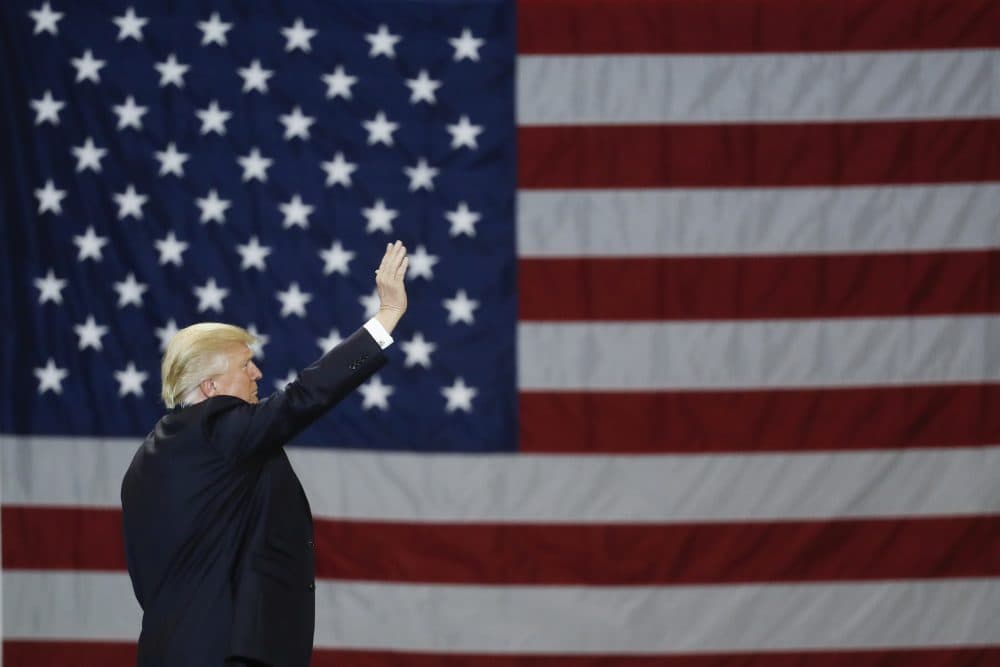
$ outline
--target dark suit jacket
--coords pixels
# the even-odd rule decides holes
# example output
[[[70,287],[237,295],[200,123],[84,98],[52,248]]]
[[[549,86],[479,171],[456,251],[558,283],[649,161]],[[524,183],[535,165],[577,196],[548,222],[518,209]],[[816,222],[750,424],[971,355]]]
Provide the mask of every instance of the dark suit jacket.
[[[312,519],[307,499],[282,447],[287,441],[357,387],[386,362],[380,347],[363,327],[300,374],[297,380],[256,405],[228,396],[214,397],[189,407],[174,409],[160,420],[135,455],[122,483],[123,531],[129,575],[143,614],[137,664],[141,667],[221,667],[227,656],[243,656],[281,667],[307,667],[312,650],[315,604],[315,567]]]

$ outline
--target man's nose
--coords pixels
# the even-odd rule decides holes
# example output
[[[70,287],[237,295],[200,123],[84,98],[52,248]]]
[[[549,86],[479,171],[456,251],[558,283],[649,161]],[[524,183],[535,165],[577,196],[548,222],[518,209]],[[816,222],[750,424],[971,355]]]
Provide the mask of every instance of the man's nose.
[[[252,378],[254,381],[258,380],[262,377],[262,373],[256,364],[252,364]]]

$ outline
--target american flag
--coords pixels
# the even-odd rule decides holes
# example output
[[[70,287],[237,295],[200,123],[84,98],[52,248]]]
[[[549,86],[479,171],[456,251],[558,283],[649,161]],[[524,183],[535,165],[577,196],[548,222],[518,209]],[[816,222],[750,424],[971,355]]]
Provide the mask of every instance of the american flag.
[[[313,505],[317,559],[315,665],[712,665],[1000,665],[1000,4],[991,0],[635,0],[273,3],[8,0],[0,5],[2,230],[4,265],[1,426],[3,659],[10,665],[132,665],[140,615],[127,578],[120,532],[119,482],[141,438],[160,415],[158,357],[175,329],[202,319],[232,322],[259,334],[263,386],[273,390],[363,322],[374,306],[373,270],[386,242],[400,237],[411,248],[410,309],[396,333],[389,366],[298,440],[288,453]]]

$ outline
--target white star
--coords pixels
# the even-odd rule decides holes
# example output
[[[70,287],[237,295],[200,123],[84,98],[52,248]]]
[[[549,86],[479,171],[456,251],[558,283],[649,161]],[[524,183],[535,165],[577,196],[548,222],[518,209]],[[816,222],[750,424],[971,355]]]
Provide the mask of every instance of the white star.
[[[137,105],[133,97],[129,95],[123,104],[113,106],[114,113],[118,116],[117,130],[121,130],[127,127],[131,127],[140,130],[142,129],[142,117],[147,111],[147,107]]]
[[[225,212],[231,206],[230,200],[220,199],[215,189],[209,191],[206,197],[196,199],[196,205],[201,209],[200,222],[204,224],[210,221],[214,221],[221,224],[225,223]]]
[[[281,29],[281,33],[286,39],[286,52],[290,52],[298,48],[305,52],[311,51],[310,40],[317,34],[317,30],[307,28],[301,18],[297,18],[293,26]]]
[[[287,386],[292,383],[297,379],[298,375],[296,370],[292,369],[291,368],[285,378],[279,379],[274,382],[274,385],[277,391],[284,391]]]
[[[102,249],[108,242],[107,237],[97,236],[93,227],[89,225],[84,235],[74,235],[73,240],[74,244],[78,246],[78,261],[82,261],[89,258],[100,262],[103,258]]]
[[[315,121],[315,118],[303,114],[300,107],[296,106],[291,113],[280,116],[280,122],[285,126],[285,132],[283,138],[287,140],[293,138],[310,139],[309,128]]]
[[[34,282],[35,287],[40,291],[38,304],[43,304],[50,300],[58,304],[62,304],[62,298],[61,291],[65,288],[67,281],[56,277],[52,269],[49,269],[44,278],[36,278]]]
[[[119,208],[118,213],[118,219],[121,220],[131,216],[137,219],[142,219],[142,207],[148,199],[148,196],[137,193],[133,185],[130,184],[125,192],[121,193],[116,193],[113,197]]]
[[[357,82],[357,77],[346,74],[343,65],[338,65],[333,72],[322,76],[322,79],[327,86],[326,98],[331,99],[342,96],[345,99],[351,99],[352,95],[351,90],[351,86]]]
[[[69,375],[67,370],[56,366],[53,358],[49,358],[45,367],[35,368],[34,375],[39,379],[38,393],[42,395],[46,391],[50,390],[57,394],[61,394],[62,390],[62,381]]]
[[[218,12],[214,12],[211,16],[208,21],[202,21],[197,23],[197,28],[203,32],[201,44],[203,46],[214,43],[223,46],[227,45],[226,33],[232,28],[232,23],[222,22]]]
[[[289,228],[293,226],[297,226],[304,229],[309,227],[308,217],[314,210],[313,206],[305,204],[299,195],[295,194],[290,201],[280,204],[279,207],[284,217],[283,222],[283,228]]]
[[[382,410],[387,410],[389,406],[388,401],[389,396],[394,392],[394,388],[388,385],[384,385],[378,376],[373,376],[372,378],[360,386],[359,389],[363,396],[363,401],[362,405],[363,409],[368,410],[376,407]]]
[[[123,397],[128,394],[134,394],[139,397],[143,395],[142,383],[148,378],[148,373],[142,371],[138,371],[133,361],[129,361],[125,369],[114,373],[115,378],[119,383],[119,389],[118,393],[119,397]]]
[[[197,308],[198,312],[203,312],[210,310],[217,312],[222,312],[223,308],[222,301],[230,293],[228,289],[219,287],[214,278],[209,278],[204,286],[196,287],[193,290],[199,301]]]
[[[462,377],[457,377],[454,384],[449,387],[444,387],[441,391],[447,400],[446,408],[446,412],[450,413],[456,410],[462,410],[466,412],[472,412],[471,400],[477,395],[478,390],[472,387],[467,386]]]
[[[343,339],[337,329],[331,329],[329,336],[317,339],[317,343],[320,348],[322,353],[324,353],[332,349],[342,342]]]
[[[36,113],[35,121],[35,125],[39,125],[45,122],[49,122],[54,125],[59,125],[59,118],[58,114],[65,105],[64,102],[56,100],[52,97],[51,91],[47,90],[42,98],[37,100],[31,100],[30,104]]]
[[[178,62],[174,53],[171,53],[165,61],[157,63],[153,66],[160,74],[159,86],[164,87],[168,85],[175,85],[179,88],[184,87],[184,82],[183,78],[190,66]]]
[[[475,224],[481,219],[481,214],[470,210],[465,201],[459,203],[455,211],[449,211],[445,214],[451,225],[450,232],[450,236],[455,237],[461,234],[465,234],[470,237],[476,236]]]
[[[282,302],[281,313],[282,318],[293,314],[304,318],[306,315],[305,305],[313,298],[310,293],[300,291],[297,282],[292,282],[287,291],[277,291],[277,298]]]
[[[410,258],[409,273],[412,278],[426,278],[429,280],[434,277],[434,265],[441,261],[438,256],[429,254],[423,245],[418,245],[415,252],[410,253]]]
[[[174,232],[170,231],[165,238],[155,241],[155,246],[159,254],[159,265],[165,265],[169,263],[179,266],[183,265],[182,254],[189,246],[188,243],[177,239]]]
[[[379,198],[371,208],[362,209],[362,213],[367,221],[366,233],[371,233],[378,231],[383,231],[391,234],[393,230],[392,224],[392,220],[397,217],[398,211],[392,209],[386,208],[384,201]]]
[[[474,149],[478,148],[477,137],[484,130],[483,126],[471,124],[469,118],[463,115],[456,124],[447,125],[447,131],[452,135],[451,148],[458,148],[464,146]]]
[[[142,207],[148,199],[148,196],[140,194],[135,190],[134,186],[130,184],[125,192],[113,194],[113,198],[119,207],[118,214],[118,219],[121,220],[130,216],[140,220],[142,216]]]
[[[43,32],[47,32],[53,35],[58,35],[58,30],[57,23],[63,17],[63,13],[55,12],[52,9],[49,2],[45,2],[40,9],[27,12],[35,23],[33,33],[35,36]]]
[[[384,55],[390,58],[395,58],[395,44],[401,40],[400,36],[389,33],[387,26],[383,24],[379,26],[377,33],[366,34],[365,39],[371,44],[369,55],[371,57],[375,57],[379,55]]]
[[[158,151],[154,153],[156,160],[160,162],[159,176],[164,176],[168,174],[172,174],[182,178],[184,174],[183,164],[189,159],[189,154],[179,152],[176,147],[175,142],[170,142],[164,151]]]
[[[269,336],[258,331],[254,323],[250,323],[247,327],[247,332],[256,339],[254,342],[249,344],[254,356],[258,358],[264,358],[263,348],[269,341]]]
[[[226,131],[225,124],[233,114],[220,108],[216,100],[212,100],[209,106],[203,110],[197,110],[196,114],[201,121],[202,125],[199,133],[203,135],[211,132],[215,132],[220,135],[224,135]]]
[[[118,295],[118,308],[123,308],[128,305],[142,306],[142,296],[148,289],[148,285],[137,281],[133,273],[129,273],[124,281],[114,283],[114,288]]]
[[[357,168],[357,164],[346,161],[344,154],[338,151],[330,161],[322,163],[322,167],[327,175],[325,186],[331,186],[340,184],[346,187],[351,187],[352,183],[352,174]]]
[[[469,299],[465,290],[458,290],[456,296],[452,299],[445,299],[443,302],[444,306],[448,311],[448,323],[453,324],[460,322],[464,322],[468,324],[474,324],[474,319],[473,312],[479,305],[478,301]]]
[[[362,305],[365,312],[365,318],[367,319],[375,316],[380,308],[381,300],[376,287],[371,294],[360,297],[359,301]]]
[[[410,167],[404,167],[404,171],[410,180],[409,186],[409,190],[413,192],[420,189],[434,190],[433,180],[439,172],[438,169],[430,167],[426,159],[420,158],[417,165]]]
[[[461,34],[458,38],[450,38],[448,40],[454,49],[454,60],[459,61],[465,58],[475,61],[479,61],[479,49],[485,44],[483,39],[474,37],[469,28],[464,28]]]
[[[41,214],[50,211],[56,214],[62,214],[61,201],[66,195],[66,191],[55,188],[53,181],[49,179],[43,188],[36,189],[34,193],[39,202],[38,214]]]
[[[135,13],[134,8],[129,7],[123,16],[113,18],[112,20],[119,29],[117,40],[122,41],[128,38],[132,38],[141,42],[143,38],[142,31],[143,27],[148,23],[148,19],[143,17],[138,17]]]
[[[406,342],[401,342],[401,347],[406,356],[404,367],[410,367],[419,365],[429,369],[431,366],[430,354],[434,352],[437,346],[436,344],[426,341],[421,332],[416,332],[411,340]]]
[[[167,346],[172,338],[177,334],[178,328],[175,321],[172,317],[165,325],[164,327],[155,329],[155,333],[159,339],[159,348],[161,352],[165,351]]]
[[[377,143],[382,143],[388,146],[393,145],[392,133],[398,129],[399,124],[388,121],[384,112],[379,111],[373,120],[362,122],[368,133],[368,137],[367,141],[369,145],[373,145]]]
[[[430,79],[427,70],[421,70],[416,78],[406,80],[406,84],[411,90],[410,102],[414,104],[421,101],[425,101],[432,104],[436,103],[435,90],[441,86],[440,80],[436,80]]]
[[[98,148],[94,143],[92,138],[88,137],[84,144],[80,146],[72,148],[72,153],[77,158],[76,172],[81,172],[87,169],[91,169],[95,172],[101,172],[101,167],[100,160],[107,154],[107,149]]]
[[[237,244],[237,251],[241,257],[241,270],[245,270],[252,268],[262,271],[266,271],[265,259],[272,251],[270,247],[260,245],[257,236],[252,236],[247,244]]]
[[[97,324],[93,315],[89,315],[85,323],[83,324],[74,325],[74,331],[79,336],[78,349],[81,350],[91,347],[98,351],[102,350],[102,345],[101,338],[108,332],[108,327]]]
[[[269,70],[263,69],[259,60],[254,59],[248,67],[239,69],[238,74],[243,78],[244,82],[242,92],[248,92],[255,90],[264,93],[268,93],[268,80],[273,74],[273,70]]]
[[[333,273],[339,273],[345,275],[349,274],[348,264],[354,258],[356,253],[345,249],[340,241],[336,240],[332,244],[330,248],[326,250],[322,250],[318,253],[325,263],[324,270],[324,275],[329,275]]]
[[[237,160],[243,169],[242,181],[246,182],[255,179],[263,183],[267,181],[267,176],[266,172],[273,162],[272,159],[263,157],[257,147],[254,147],[248,155],[239,157]]]
[[[75,82],[79,83],[86,80],[96,83],[100,82],[99,70],[105,65],[105,61],[95,59],[90,49],[87,49],[80,58],[75,58],[71,60],[71,64],[77,71]]]

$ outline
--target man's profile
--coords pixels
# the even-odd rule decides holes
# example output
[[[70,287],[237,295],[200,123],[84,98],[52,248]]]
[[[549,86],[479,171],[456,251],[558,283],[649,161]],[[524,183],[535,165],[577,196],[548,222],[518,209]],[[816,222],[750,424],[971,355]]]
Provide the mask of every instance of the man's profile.
[[[129,575],[143,614],[137,661],[139,667],[191,667],[233,665],[308,666],[312,649],[315,606],[315,563],[312,519],[308,502],[282,446],[361,384],[387,362],[382,350],[393,342],[390,334],[407,308],[404,279],[408,263],[405,247],[399,241],[388,246],[375,278],[381,306],[376,316],[302,372],[295,381],[259,402],[256,382],[263,376],[252,359],[253,336],[237,326],[202,322],[179,331],[168,345],[162,361],[162,395],[169,412],[160,419],[136,453],[122,482],[123,531]]]

